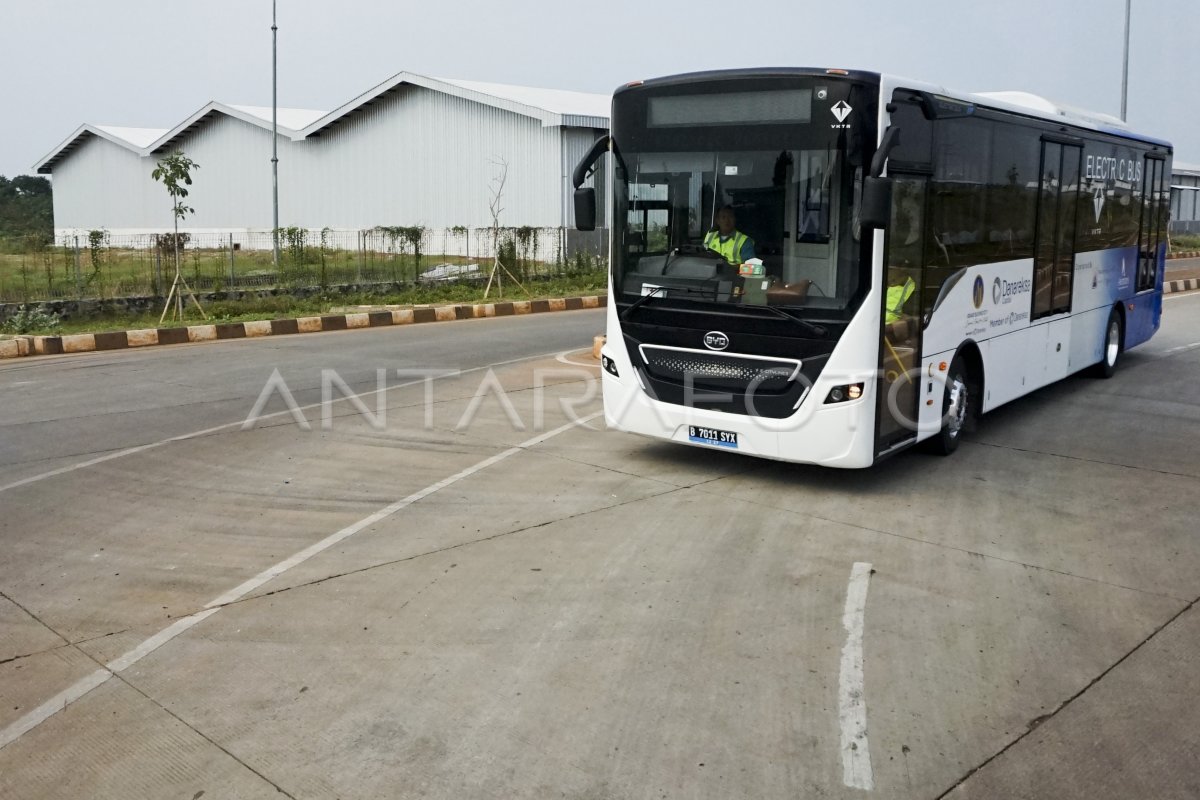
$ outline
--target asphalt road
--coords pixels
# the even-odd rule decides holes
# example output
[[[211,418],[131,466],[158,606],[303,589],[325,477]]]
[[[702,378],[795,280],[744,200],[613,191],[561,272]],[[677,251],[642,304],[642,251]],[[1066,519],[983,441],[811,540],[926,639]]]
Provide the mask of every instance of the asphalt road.
[[[1165,279],[1169,281],[1196,277],[1200,276],[1200,258],[1190,258],[1186,259],[1171,259],[1166,262]]]
[[[992,413],[949,460],[910,452],[865,472],[826,471],[647,441],[571,422],[599,410],[585,350],[603,324],[602,312],[579,312],[22,361],[0,366],[0,790],[3,798],[499,797],[628,798],[1194,798],[1200,795],[1200,609],[1200,497],[1200,294],[1169,297],[1162,332],[1127,357],[1112,381],[1074,377]],[[381,368],[388,391],[333,405],[322,423],[322,369],[357,392],[374,391]],[[407,386],[395,369],[461,370],[461,374]],[[276,368],[280,382],[250,430],[241,425]],[[294,394],[295,416],[277,389]]]

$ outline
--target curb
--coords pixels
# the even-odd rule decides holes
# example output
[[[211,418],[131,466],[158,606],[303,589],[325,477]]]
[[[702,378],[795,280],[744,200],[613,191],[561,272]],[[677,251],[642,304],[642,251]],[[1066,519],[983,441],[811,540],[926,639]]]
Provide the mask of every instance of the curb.
[[[1200,279],[1196,278],[1167,281],[1164,284],[1164,293],[1175,293],[1200,289]]]
[[[580,296],[564,298],[431,307],[387,307],[377,310],[289,319],[194,325],[186,327],[141,329],[103,333],[88,333],[57,336],[24,336],[0,341],[0,359],[39,355],[51,355],[136,348],[155,346],[304,333],[310,333],[519,315],[606,307],[608,296]]]
[[[1169,254],[1165,257],[1169,260],[1174,259],[1196,258],[1200,257],[1200,251],[1183,251]]]

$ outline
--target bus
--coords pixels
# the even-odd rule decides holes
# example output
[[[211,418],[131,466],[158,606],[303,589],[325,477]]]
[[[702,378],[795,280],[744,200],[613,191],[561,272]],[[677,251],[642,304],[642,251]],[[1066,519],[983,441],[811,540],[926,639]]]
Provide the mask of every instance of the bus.
[[[1172,146],[1134,131],[1114,117],[1072,109],[1020,91],[971,95],[873,72],[836,69],[779,68],[695,73],[630,83],[614,92],[610,133],[596,141],[572,174],[576,228],[597,228],[597,191],[606,198],[599,224],[609,228],[610,280],[601,376],[607,426],[664,440],[775,459],[860,469],[916,444],[949,455],[980,415],[1083,369],[1111,377],[1124,351],[1151,339],[1161,321]]]

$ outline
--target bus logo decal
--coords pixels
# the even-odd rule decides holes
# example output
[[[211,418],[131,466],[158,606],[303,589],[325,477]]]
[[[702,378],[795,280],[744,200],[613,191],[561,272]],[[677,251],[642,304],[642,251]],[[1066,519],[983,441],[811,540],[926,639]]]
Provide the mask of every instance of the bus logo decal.
[[[711,331],[706,333],[703,340],[706,347],[713,350],[725,350],[729,344],[729,339],[727,335],[719,331]]]
[[[1002,290],[1002,283],[1000,278],[996,277],[993,283],[992,291],[993,303],[997,305],[1000,303]]]
[[[849,116],[852,111],[852,107],[843,100],[840,100],[832,106],[831,111],[837,119],[839,123],[844,123],[845,119]]]
[[[984,282],[982,276],[977,276],[974,282],[973,289],[973,301],[975,309],[980,309],[982,305],[984,296]]]
[[[1099,223],[1105,202],[1105,191],[1104,187],[1099,187],[1094,190],[1093,196],[1093,200],[1096,222]]]

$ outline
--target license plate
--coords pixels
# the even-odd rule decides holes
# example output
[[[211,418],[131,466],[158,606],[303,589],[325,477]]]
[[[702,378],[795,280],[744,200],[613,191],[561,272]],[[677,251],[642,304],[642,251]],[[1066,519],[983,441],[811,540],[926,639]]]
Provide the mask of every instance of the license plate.
[[[689,438],[691,442],[736,449],[738,445],[738,434],[735,432],[709,428],[700,426],[689,426]]]

